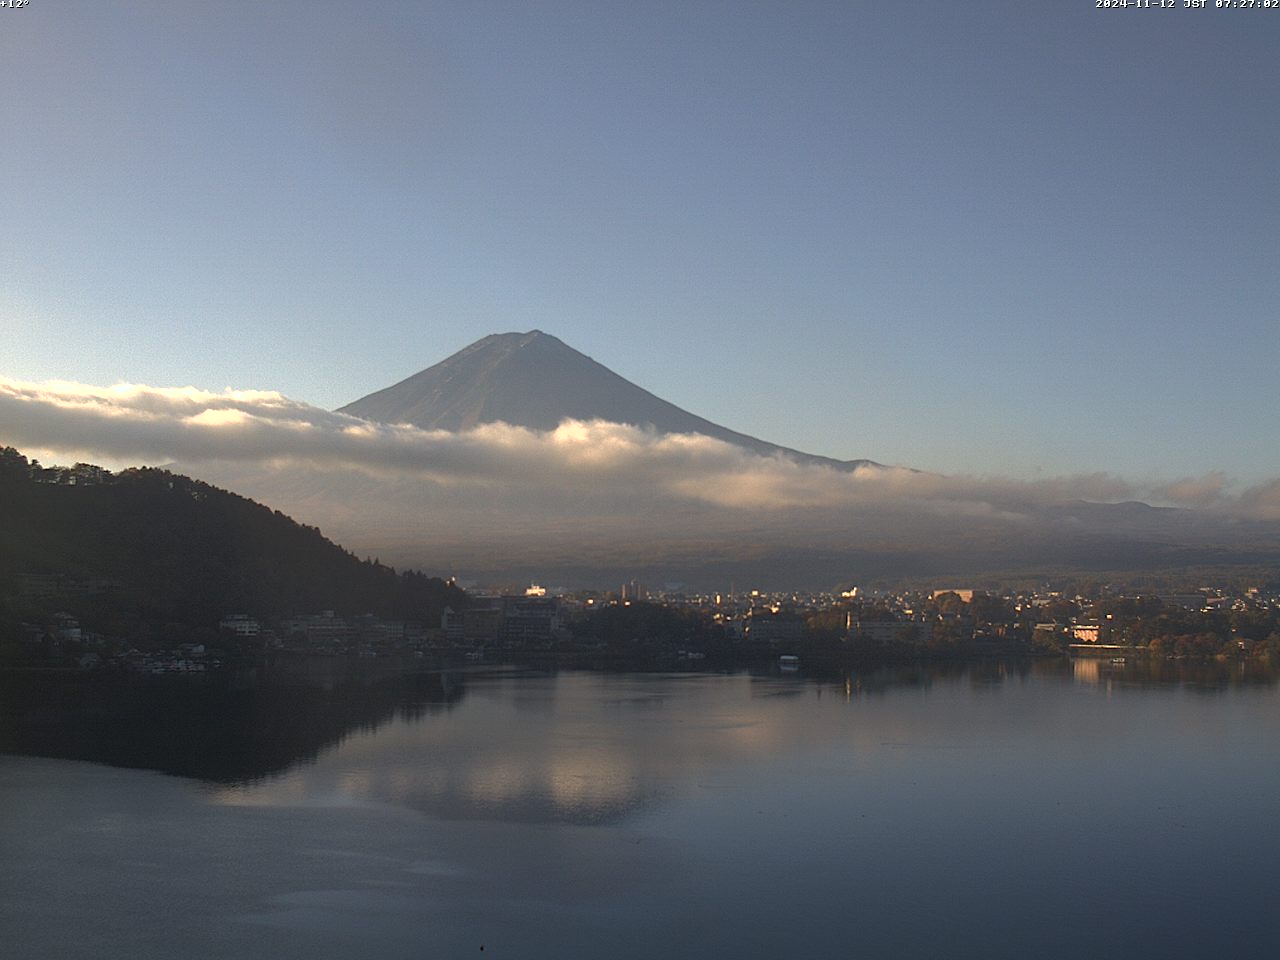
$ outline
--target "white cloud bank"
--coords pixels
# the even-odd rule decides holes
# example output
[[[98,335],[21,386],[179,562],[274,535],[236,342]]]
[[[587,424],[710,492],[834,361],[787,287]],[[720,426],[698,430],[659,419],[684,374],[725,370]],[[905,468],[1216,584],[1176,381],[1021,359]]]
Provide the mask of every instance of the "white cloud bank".
[[[1145,487],[1102,472],[1031,481],[992,477],[945,476],[889,467],[865,467],[852,472],[757,454],[706,436],[658,433],[617,423],[565,421],[557,430],[542,432],[496,423],[460,433],[376,424],[293,401],[275,392],[152,387],[133,383],[102,387],[63,381],[36,383],[0,378],[0,441],[25,450],[53,451],[120,462],[177,462],[189,466],[222,464],[213,474],[235,473],[230,464],[261,470],[360,472],[404,487],[405,482],[468,490],[468,496],[518,494],[529,505],[555,500],[606,507],[607,502],[694,504],[740,512],[906,509],[950,516],[1015,521],[1040,509],[1076,500],[1109,502],[1138,499],[1246,518],[1280,520],[1280,479],[1234,493],[1223,473]]]

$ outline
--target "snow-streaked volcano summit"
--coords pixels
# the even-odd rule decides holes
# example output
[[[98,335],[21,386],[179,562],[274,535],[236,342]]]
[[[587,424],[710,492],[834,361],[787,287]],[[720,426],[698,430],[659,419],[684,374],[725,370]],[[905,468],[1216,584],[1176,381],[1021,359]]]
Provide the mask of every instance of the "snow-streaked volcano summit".
[[[816,463],[848,470],[873,463],[868,460],[841,461],[793,450],[723,427],[680,408],[639,387],[553,336],[534,329],[526,333],[506,333],[487,336],[440,362],[400,382],[341,407],[338,412],[382,423],[406,423],[425,429],[440,429],[457,432],[497,421],[541,431],[556,429],[564,420],[604,421],[653,429],[661,434],[702,434],[763,455],[782,455],[801,462]]]

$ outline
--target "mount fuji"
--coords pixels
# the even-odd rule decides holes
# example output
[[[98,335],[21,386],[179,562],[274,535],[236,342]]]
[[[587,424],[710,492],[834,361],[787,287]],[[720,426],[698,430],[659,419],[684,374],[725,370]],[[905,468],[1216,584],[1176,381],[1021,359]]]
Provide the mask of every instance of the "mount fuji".
[[[442,361],[395,384],[339,408],[338,412],[382,423],[405,423],[425,429],[441,429],[455,432],[498,421],[539,431],[554,430],[564,419],[605,421],[654,429],[658,434],[702,434],[766,456],[780,455],[804,464],[819,464],[849,471],[878,464],[866,459],[843,461],[801,452],[734,431],[677,407],[622,377],[553,336],[534,329],[526,333],[506,333],[487,336]]]

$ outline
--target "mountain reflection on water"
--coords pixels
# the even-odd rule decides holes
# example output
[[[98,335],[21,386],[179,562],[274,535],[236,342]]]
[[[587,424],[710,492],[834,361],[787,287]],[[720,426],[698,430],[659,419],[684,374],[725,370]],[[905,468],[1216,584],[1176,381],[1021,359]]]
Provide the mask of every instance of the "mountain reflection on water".
[[[1280,696],[1273,673],[1255,664],[1120,663],[1104,660],[952,664],[810,676],[774,672],[722,674],[545,672],[504,668],[400,674],[391,663],[299,663],[291,670],[181,682],[95,681],[3,678],[3,750],[148,766],[183,777],[43,757],[0,755],[0,925],[5,960],[133,960],[138,957],[415,960],[479,954],[528,960],[819,956],[1071,960],[1081,957],[1266,958],[1280,956],[1280,921],[1274,909]]]
[[[448,672],[410,672],[335,658],[299,658],[258,668],[192,676],[70,676],[53,673],[0,673],[0,752],[92,761],[223,783],[251,782],[309,762],[356,731],[375,730],[396,718],[411,723],[448,709],[464,695],[462,685]]]
[[[64,677],[36,674],[3,676],[0,751],[148,769],[207,782],[212,802],[241,805],[391,805],[447,819],[589,824],[618,822],[673,789],[703,784],[718,770],[820,746],[824,738],[881,747],[920,741],[919,731],[819,724],[807,710],[762,711],[754,705],[782,699],[845,700],[929,691],[937,684],[960,685],[972,691],[1032,683],[1060,683],[1103,688],[1108,696],[1136,690],[1186,690],[1202,694],[1277,683],[1277,671],[1263,663],[1094,659],[924,664],[814,676],[742,673],[729,677],[702,674],[543,672],[506,668],[427,670],[397,663],[300,658],[249,671],[199,677]],[[466,722],[452,721],[466,699]]]

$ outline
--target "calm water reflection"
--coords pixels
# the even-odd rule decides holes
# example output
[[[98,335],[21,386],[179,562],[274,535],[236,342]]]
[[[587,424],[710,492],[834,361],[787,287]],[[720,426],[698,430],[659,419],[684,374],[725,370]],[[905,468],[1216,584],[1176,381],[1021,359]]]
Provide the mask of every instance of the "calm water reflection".
[[[1272,894],[1280,847],[1276,810],[1280,700],[1273,674],[1255,666],[1074,662],[897,670],[824,678],[482,671],[412,678],[332,676],[280,679],[172,694],[172,687],[62,692],[57,710],[36,708],[52,695],[7,689],[3,749],[45,757],[0,756],[0,923],[8,956],[352,957],[506,956],[983,956],[1276,956],[1280,941]],[[79,757],[182,774],[189,779],[46,757]],[[159,702],[177,713],[176,732],[157,733]]]

